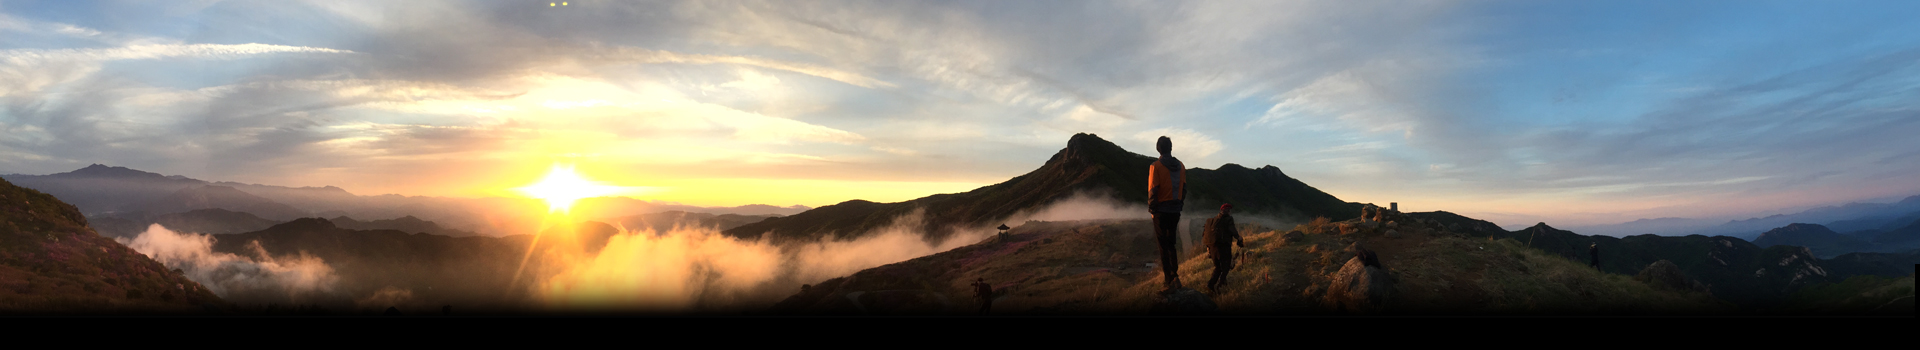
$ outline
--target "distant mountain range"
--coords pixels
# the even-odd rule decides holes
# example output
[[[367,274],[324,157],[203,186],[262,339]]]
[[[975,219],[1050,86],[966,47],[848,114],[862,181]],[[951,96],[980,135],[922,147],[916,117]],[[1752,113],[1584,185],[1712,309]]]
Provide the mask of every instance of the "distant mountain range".
[[[929,240],[941,240],[958,228],[995,226],[1018,214],[1027,213],[1078,194],[1109,198],[1118,203],[1139,203],[1144,214],[1148,167],[1156,158],[1130,152],[1091,133],[1074,134],[1066,146],[1036,170],[997,184],[962,193],[942,194],[896,203],[878,203],[856,199],[780,218],[774,218],[724,231],[731,236],[749,238],[771,235],[775,241],[855,238],[894,223],[896,219],[912,213],[922,213],[922,220],[911,228],[926,234]],[[1217,169],[1188,168],[1187,219],[1201,219],[1214,213],[1221,203],[1233,203],[1239,213],[1306,220],[1319,216],[1342,220],[1359,216],[1361,204],[1346,202],[1283,174],[1277,167],[1248,168],[1235,164],[1226,164]]]
[[[1619,224],[1586,226],[1577,229],[1585,232],[1615,236],[1650,234],[1669,236],[1679,236],[1693,234],[1712,236],[1724,235],[1749,240],[1757,239],[1762,232],[1796,223],[1809,223],[1822,224],[1837,232],[1846,233],[1871,230],[1887,230],[1903,227],[1920,219],[1920,195],[1907,197],[1894,203],[1850,203],[1842,205],[1813,208],[1790,214],[1780,214],[1719,222],[1713,220],[1669,217],[1653,219],[1641,219]]]
[[[381,220],[409,217],[436,222],[450,234],[469,232],[482,235],[500,235],[529,232],[536,229],[547,205],[538,199],[516,198],[456,198],[389,195],[357,196],[337,187],[290,187],[224,182],[211,182],[179,176],[170,176],[126,168],[95,164],[71,172],[43,175],[4,175],[0,177],[24,187],[39,190],[71,202],[90,218],[99,218],[111,225],[131,222],[154,222],[161,216],[205,209],[217,209],[248,214],[277,222],[303,217],[347,217]],[[719,215],[790,215],[811,209],[803,206],[781,207],[766,205],[749,205],[734,207],[700,207],[619,197],[581,199],[573,208],[582,217],[612,217],[673,211]]]

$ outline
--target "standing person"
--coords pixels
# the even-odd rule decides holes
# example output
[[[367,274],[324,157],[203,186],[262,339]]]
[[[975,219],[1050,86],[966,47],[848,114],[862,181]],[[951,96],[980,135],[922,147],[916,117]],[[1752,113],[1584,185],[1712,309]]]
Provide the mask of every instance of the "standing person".
[[[1591,258],[1590,266],[1597,270],[1599,268],[1599,264],[1597,242],[1590,245],[1589,253]]]
[[[1213,291],[1224,285],[1227,274],[1234,266],[1234,257],[1232,249],[1236,244],[1244,249],[1244,243],[1230,212],[1234,206],[1229,203],[1221,206],[1219,215],[1207,221],[1203,235],[1202,244],[1208,248],[1210,258],[1214,263],[1214,269],[1211,277],[1208,282],[1208,291]]]
[[[983,278],[977,278],[973,285],[976,298],[980,300],[981,306],[977,313],[984,315],[989,313],[992,300],[992,288],[989,284],[985,283]]]
[[[1177,230],[1186,192],[1185,188],[1184,165],[1171,155],[1171,143],[1170,138],[1163,136],[1157,140],[1156,147],[1160,154],[1159,159],[1150,165],[1148,184],[1148,204],[1160,253],[1160,262],[1163,275],[1165,289],[1162,293],[1170,293],[1182,287],[1178,277],[1178,263]]]

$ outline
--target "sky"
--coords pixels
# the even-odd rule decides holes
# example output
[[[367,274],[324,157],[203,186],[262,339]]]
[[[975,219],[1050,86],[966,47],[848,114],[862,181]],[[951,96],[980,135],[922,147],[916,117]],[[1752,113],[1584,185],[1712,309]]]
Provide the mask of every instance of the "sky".
[[[892,202],[995,184],[1039,167],[1076,133],[1093,133],[1142,155],[1164,134],[1188,166],[1269,165],[1348,202],[1399,203],[1403,211],[1446,210],[1510,226],[1604,224],[1659,217],[1724,218],[1853,201],[1886,201],[1920,193],[1920,80],[1920,1],[1688,1],[607,1],[3,1],[0,14],[0,173],[50,174],[98,163],[202,179],[293,186],[338,186],[359,195],[510,196],[560,162],[606,184],[650,188],[634,198],[710,206],[756,204],[821,206],[852,199]]]

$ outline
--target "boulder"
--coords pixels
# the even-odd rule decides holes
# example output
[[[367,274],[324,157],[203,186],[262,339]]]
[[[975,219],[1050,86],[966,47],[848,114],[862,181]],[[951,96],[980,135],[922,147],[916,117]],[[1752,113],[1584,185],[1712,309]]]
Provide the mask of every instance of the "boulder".
[[[1326,301],[1337,308],[1353,311],[1377,311],[1384,307],[1392,293],[1393,282],[1386,272],[1374,266],[1367,266],[1361,257],[1356,256],[1348,261],[1341,269],[1332,276],[1332,280],[1326,294]]]
[[[1157,294],[1150,312],[1157,315],[1188,315],[1209,314],[1217,311],[1218,307],[1206,294],[1189,288],[1180,288],[1170,293],[1162,294]]]
[[[1636,275],[1635,280],[1660,288],[1682,291],[1693,291],[1706,292],[1707,288],[1702,284],[1687,277],[1677,265],[1668,260],[1662,259],[1651,264]]]
[[[1394,230],[1390,229],[1385,232],[1385,237],[1390,238],[1398,238],[1401,236],[1397,230]]]
[[[1363,247],[1358,242],[1354,242],[1345,248],[1344,251],[1352,254],[1356,259],[1360,259],[1364,266],[1379,268],[1383,268],[1378,259],[1377,255],[1372,251]]]

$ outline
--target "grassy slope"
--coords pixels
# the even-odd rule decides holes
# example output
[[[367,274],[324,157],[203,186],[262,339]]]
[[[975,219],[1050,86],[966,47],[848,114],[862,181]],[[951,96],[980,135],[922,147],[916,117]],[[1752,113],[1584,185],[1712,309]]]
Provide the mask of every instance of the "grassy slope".
[[[1400,282],[1386,312],[1413,314],[1565,313],[1576,314],[1680,314],[1730,311],[1732,306],[1704,294],[1661,290],[1632,280],[1631,276],[1602,273],[1508,239],[1494,241],[1425,229],[1402,229],[1404,237],[1384,238],[1382,229],[1358,229],[1344,235],[1331,223],[1294,228],[1308,233],[1298,242],[1282,242],[1282,232],[1248,225],[1244,262],[1229,275],[1230,285],[1212,294],[1224,313],[1275,314],[1324,314],[1336,312],[1322,303],[1330,275],[1352,256],[1343,249],[1355,241],[1376,251],[1389,272]],[[1010,236],[873,269],[825,282],[776,305],[775,312],[826,313],[968,313],[976,306],[967,287],[975,278],[984,278],[1000,292],[993,309],[998,313],[1037,314],[1144,314],[1151,308],[1154,292],[1160,289],[1158,269],[1146,268],[1156,251],[1145,221],[1031,223],[1015,228]],[[1180,268],[1183,283],[1190,287],[1204,286],[1212,264],[1195,250],[1187,250]],[[902,296],[918,293],[919,297],[876,298],[875,294]]]
[[[77,209],[46,194],[0,181],[0,312],[20,313],[55,312],[66,314],[78,313],[177,312],[199,311],[199,304],[219,305],[225,303],[203,287],[139,253],[93,231]]]
[[[1862,275],[1849,278],[1841,282],[1817,285],[1797,291],[1788,297],[1788,309],[1794,312],[1808,314],[1865,314],[1907,316],[1912,316],[1914,311],[1915,281],[1912,275],[1893,278],[1869,275]]]

